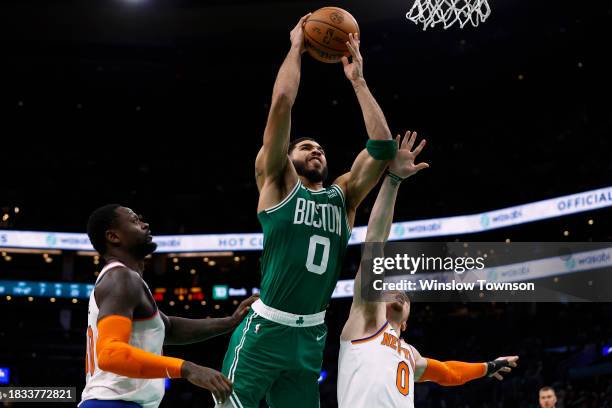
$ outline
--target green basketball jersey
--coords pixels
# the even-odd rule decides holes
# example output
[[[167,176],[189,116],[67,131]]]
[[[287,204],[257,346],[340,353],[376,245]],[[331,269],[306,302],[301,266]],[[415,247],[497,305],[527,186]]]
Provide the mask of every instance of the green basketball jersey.
[[[299,180],[295,187],[285,199],[277,205],[259,213],[258,218],[263,228],[264,240],[261,267],[262,272],[261,299],[266,305],[279,310],[296,314],[313,314],[326,309],[338,279],[350,235],[350,231],[343,192],[336,184],[318,191],[308,190]]]

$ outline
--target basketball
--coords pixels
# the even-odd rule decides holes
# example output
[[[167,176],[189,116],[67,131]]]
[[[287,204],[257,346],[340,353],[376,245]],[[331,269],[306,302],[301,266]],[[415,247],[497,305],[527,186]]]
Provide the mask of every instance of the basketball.
[[[324,7],[314,12],[306,21],[304,27],[304,40],[306,49],[313,58],[325,63],[336,63],[340,61],[341,57],[350,55],[346,43],[349,39],[349,33],[359,33],[359,27],[357,22],[353,16],[345,10],[337,7]]]

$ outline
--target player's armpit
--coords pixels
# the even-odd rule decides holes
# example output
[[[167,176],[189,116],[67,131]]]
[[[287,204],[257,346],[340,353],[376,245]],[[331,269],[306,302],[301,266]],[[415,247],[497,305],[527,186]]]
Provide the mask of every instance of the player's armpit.
[[[126,317],[115,315],[109,315],[98,322],[98,340],[96,344],[96,353],[98,361],[98,367],[103,370],[132,378],[181,378],[181,368],[184,361],[176,358],[160,356],[129,345],[129,341],[132,329],[132,321]]]
[[[452,386],[461,385],[471,380],[483,377],[487,369],[485,363],[470,363],[455,361],[450,361],[442,362],[434,359],[426,358],[427,365],[423,374],[420,378],[418,382],[427,381],[432,381],[444,386]]]

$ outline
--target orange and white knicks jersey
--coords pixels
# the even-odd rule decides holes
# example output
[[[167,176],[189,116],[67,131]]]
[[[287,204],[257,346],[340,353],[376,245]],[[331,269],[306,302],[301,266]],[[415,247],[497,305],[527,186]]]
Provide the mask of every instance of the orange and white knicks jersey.
[[[337,391],[339,408],[390,408],[394,407],[409,408],[414,408],[414,401],[413,392],[415,363],[412,347],[403,342],[389,323],[385,323],[374,335],[365,338],[348,341],[341,340],[340,348]]]
[[[144,379],[130,378],[101,370],[98,366],[96,348],[98,338],[97,325],[99,309],[92,290],[89,301],[87,337],[86,370],[86,384],[82,394],[82,401],[93,399],[102,400],[121,400],[135,402],[146,408],[157,408],[161,402],[165,389],[164,379]],[[132,331],[129,344],[138,348],[161,356],[165,333],[165,327],[162,319],[157,310],[154,315],[147,319],[133,320]],[[125,265],[119,262],[112,262],[104,267],[96,281],[96,285],[109,269]]]

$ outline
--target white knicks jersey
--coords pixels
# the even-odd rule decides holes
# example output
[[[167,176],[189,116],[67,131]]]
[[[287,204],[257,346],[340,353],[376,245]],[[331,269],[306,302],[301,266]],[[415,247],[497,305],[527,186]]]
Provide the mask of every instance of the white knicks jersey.
[[[144,408],[157,408],[161,402],[165,389],[165,379],[144,379],[130,378],[101,370],[98,366],[96,347],[98,338],[97,325],[99,309],[92,290],[89,301],[86,355],[86,384],[82,394],[82,401],[94,399],[101,400],[123,400],[138,403]],[[129,344],[145,351],[161,355],[165,334],[165,326],[157,309],[154,315],[146,319],[134,319]],[[96,281],[96,285],[108,270],[119,266],[126,267],[121,262],[112,262],[104,267]],[[149,289],[143,279],[143,285]]]
[[[412,347],[403,342],[389,323],[385,323],[375,334],[366,338],[340,342],[337,394],[339,408],[414,408],[414,377],[415,363]]]

